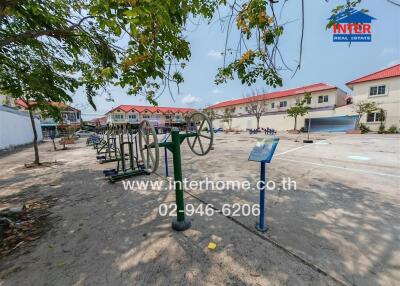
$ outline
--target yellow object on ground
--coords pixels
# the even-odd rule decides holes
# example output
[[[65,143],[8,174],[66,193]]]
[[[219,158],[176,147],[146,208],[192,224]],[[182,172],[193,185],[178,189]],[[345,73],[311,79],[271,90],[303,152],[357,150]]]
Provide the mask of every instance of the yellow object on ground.
[[[208,245],[208,249],[213,250],[217,247],[217,244],[213,242],[210,242]]]

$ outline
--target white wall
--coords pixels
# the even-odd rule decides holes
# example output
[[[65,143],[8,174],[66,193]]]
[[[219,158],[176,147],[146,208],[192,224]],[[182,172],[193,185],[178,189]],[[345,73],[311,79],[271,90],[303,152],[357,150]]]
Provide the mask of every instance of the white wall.
[[[385,127],[387,128],[393,125],[400,128],[400,77],[392,77],[394,78],[389,78],[366,82],[354,84],[353,89],[353,100],[354,104],[362,102],[376,102],[378,105],[378,107],[384,109],[386,113]],[[371,86],[376,86],[378,85],[386,85],[386,94],[382,96],[369,96],[369,91]],[[367,124],[370,129],[376,131],[379,129],[380,122],[368,123],[366,121],[366,115],[361,118],[361,123]]]
[[[0,105],[5,104],[6,99],[5,96],[5,95],[0,94]]]
[[[290,130],[294,128],[294,118],[288,116],[287,113],[280,113],[278,114],[273,114],[263,115],[260,119],[260,127],[267,128],[265,127],[273,128],[279,131],[283,131]],[[325,110],[311,110],[307,115],[303,116],[299,116],[297,119],[297,129],[304,127],[305,119],[311,117],[311,118],[332,117],[350,115],[356,115],[351,105],[347,105],[338,108]],[[231,128],[234,129],[245,130],[249,128],[257,128],[257,122],[255,116],[244,116],[242,117],[233,117]],[[212,125],[216,128],[222,127],[223,128],[228,128],[228,123],[224,122],[220,119],[215,119]]]
[[[14,146],[33,142],[33,134],[31,122],[28,114],[22,111],[18,111],[8,107],[0,106],[0,150],[8,148]],[[43,139],[42,131],[39,119],[35,119],[35,123],[38,136],[38,141],[42,141]]]

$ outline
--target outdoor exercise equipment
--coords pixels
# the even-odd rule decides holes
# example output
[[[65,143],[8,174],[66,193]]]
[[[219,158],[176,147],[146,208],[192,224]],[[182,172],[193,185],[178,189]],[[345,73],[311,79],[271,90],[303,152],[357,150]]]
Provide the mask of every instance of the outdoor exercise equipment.
[[[204,156],[211,150],[213,142],[213,132],[207,134],[207,130],[212,130],[212,124],[208,117],[205,114],[196,112],[192,114],[187,121],[186,132],[182,132],[177,128],[172,128],[170,135],[171,141],[166,141],[161,142],[153,141],[152,143],[146,142],[146,145],[140,145],[141,150],[155,149],[157,154],[159,147],[164,147],[172,153],[173,157],[174,182],[177,211],[177,218],[173,220],[172,225],[173,230],[183,231],[191,227],[191,222],[185,219],[185,215],[184,198],[182,184],[181,150],[180,145],[186,140],[191,151],[195,154],[200,156]],[[148,127],[141,130],[141,133],[146,134],[146,130],[151,129],[150,122],[143,124]]]
[[[150,145],[155,141],[157,143],[157,136],[153,126],[147,121],[143,121],[138,130],[137,126],[127,125],[123,125],[116,128],[119,130],[119,155],[117,158],[117,165],[116,169],[103,170],[104,175],[112,182],[138,175],[149,174],[155,171],[158,166],[159,155],[157,154],[158,150],[154,153],[142,148],[143,144],[140,140],[143,140]],[[141,159],[138,158],[140,153]],[[146,148],[151,150],[151,148]]]
[[[86,143],[87,146],[95,146],[96,144],[100,144],[102,139],[98,134],[93,134],[95,135],[91,135],[87,138]]]
[[[97,154],[103,154],[107,152],[106,150],[109,146],[110,142],[109,138],[110,139],[114,137],[113,131],[114,132],[113,128],[112,126],[108,126],[106,131],[102,135],[101,141],[96,144],[94,144],[94,148],[96,149]]]
[[[98,156],[96,157],[99,162],[99,163],[103,164],[104,163],[113,162],[118,160],[118,156],[119,150],[117,146],[117,140],[116,133],[117,131],[113,128],[112,128],[107,132],[106,137],[106,139],[98,145],[96,147]]]
[[[199,112],[191,114],[187,121],[186,130],[182,132],[177,128],[172,128],[170,133],[165,135],[163,139],[159,142],[157,137],[157,133],[152,123],[147,120],[143,120],[135,132],[133,128],[125,127],[121,130],[118,126],[114,129],[119,135],[119,156],[116,156],[118,164],[116,169],[105,170],[104,174],[112,182],[133,176],[152,173],[157,170],[159,163],[159,151],[160,147],[164,147],[166,175],[168,176],[167,149],[173,154],[173,163],[175,186],[175,191],[177,210],[177,218],[172,221],[172,228],[178,231],[182,231],[190,228],[191,222],[185,219],[185,213],[183,189],[180,145],[186,140],[191,151],[195,154],[200,156],[204,156],[212,149],[213,141],[213,132],[207,134],[207,130],[213,130],[211,120],[204,114]],[[108,139],[117,137],[109,137],[110,133],[108,131],[106,143],[110,145],[116,146],[116,142],[108,143]],[[125,154],[125,150],[128,150],[128,154]],[[129,138],[125,142],[124,138]],[[108,150],[105,146],[103,149]],[[125,163],[128,159],[128,164]]]
[[[253,161],[260,162],[260,171],[259,192],[260,192],[259,197],[260,213],[259,217],[259,221],[256,225],[256,229],[262,232],[268,231],[268,226],[265,222],[265,196],[266,174],[266,164],[270,163],[276,149],[277,145],[279,142],[279,138],[271,138],[269,139],[265,138],[259,140],[253,148],[248,159],[249,161]]]
[[[165,176],[168,177],[169,175],[168,157],[168,151],[167,147],[164,147],[164,156],[165,172]],[[161,141],[161,143],[167,142],[168,138],[170,137],[171,133],[166,133],[165,132],[164,137]]]
[[[223,130],[220,126],[220,128],[214,128],[213,131],[214,133],[223,132]],[[207,130],[208,133],[212,131],[211,130]]]

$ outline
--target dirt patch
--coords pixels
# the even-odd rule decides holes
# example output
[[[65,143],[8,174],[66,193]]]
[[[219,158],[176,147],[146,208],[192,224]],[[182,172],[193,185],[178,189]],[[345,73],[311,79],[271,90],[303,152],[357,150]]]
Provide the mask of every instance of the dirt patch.
[[[5,209],[0,214],[0,257],[6,256],[18,248],[22,247],[30,242],[40,238],[49,227],[49,224],[46,218],[50,213],[48,210],[51,204],[55,204],[55,199],[47,198],[49,199],[35,200],[28,201],[17,210],[13,209]]]
[[[25,160],[33,160],[33,150],[25,150],[2,159],[1,163],[3,171],[0,175],[0,201],[9,208],[37,200],[58,199],[44,206],[44,217],[39,217],[43,227],[34,241],[21,239],[24,243],[0,259],[0,285],[250,285],[341,285],[311,267],[311,263],[344,281],[346,285],[395,285],[399,278],[399,240],[398,157],[393,155],[395,138],[376,142],[377,146],[363,144],[347,135],[331,144],[313,144],[305,146],[284,138],[296,139],[293,135],[281,136],[276,157],[268,169],[268,178],[275,180],[289,175],[298,182],[297,191],[267,191],[267,222],[270,228],[266,238],[254,234],[256,216],[240,217],[233,221],[221,215],[208,216],[192,215],[192,228],[184,232],[176,232],[171,229],[172,217],[159,215],[159,205],[175,203],[174,191],[149,189],[125,189],[122,182],[111,184],[104,178],[102,170],[115,167],[115,162],[101,165],[96,162],[96,151],[79,142],[76,149],[59,152],[50,151],[50,144],[41,147],[41,161],[66,163],[62,166],[51,166],[46,168],[18,169]],[[248,180],[254,185],[259,176],[259,165],[248,161],[248,154],[258,136],[217,134],[215,149],[207,156],[195,157],[186,144],[182,144],[183,176],[196,181],[207,177],[211,180]],[[252,204],[258,201],[258,192],[196,191],[196,196],[220,209],[223,204],[244,203]],[[380,166],[346,160],[346,156],[355,153],[373,158]],[[131,178],[136,182],[158,180],[154,175]],[[200,204],[199,200],[186,195],[185,202],[197,208]],[[208,250],[207,245],[214,241],[217,245],[216,250]],[[370,172],[392,175],[390,180]],[[163,173],[163,155],[158,170]],[[330,137],[312,135],[312,139]],[[370,173],[357,173],[360,168]],[[277,241],[281,248],[268,241]],[[291,252],[304,259],[295,259]],[[27,231],[26,237],[36,237]]]

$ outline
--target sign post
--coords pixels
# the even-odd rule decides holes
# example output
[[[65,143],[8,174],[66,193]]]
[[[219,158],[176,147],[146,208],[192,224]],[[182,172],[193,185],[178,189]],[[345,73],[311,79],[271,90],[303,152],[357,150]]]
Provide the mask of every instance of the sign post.
[[[251,152],[248,160],[253,161],[260,162],[260,180],[258,184],[259,190],[259,201],[260,209],[259,220],[255,228],[261,232],[267,232],[269,228],[265,221],[265,205],[266,201],[265,197],[266,175],[266,164],[270,163],[272,159],[274,153],[279,142],[279,138],[271,139],[263,139],[259,140],[253,148]]]

